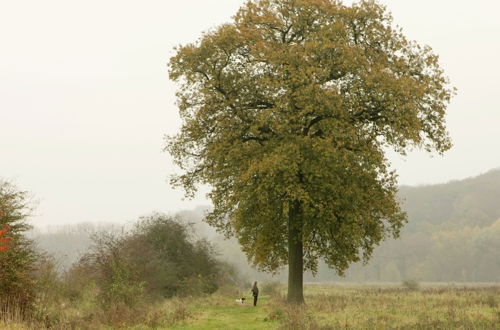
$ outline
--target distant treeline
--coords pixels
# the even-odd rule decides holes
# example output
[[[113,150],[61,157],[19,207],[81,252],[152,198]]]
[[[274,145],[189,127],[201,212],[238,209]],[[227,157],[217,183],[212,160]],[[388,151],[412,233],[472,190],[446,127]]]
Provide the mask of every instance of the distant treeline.
[[[408,214],[408,223],[403,230],[400,239],[387,241],[375,250],[374,256],[367,266],[354,265],[347,274],[346,280],[355,281],[398,281],[408,279],[437,282],[500,282],[500,170],[494,170],[476,177],[444,184],[413,187],[402,187],[399,194],[404,208]],[[329,280],[338,278],[323,268],[318,279]]]

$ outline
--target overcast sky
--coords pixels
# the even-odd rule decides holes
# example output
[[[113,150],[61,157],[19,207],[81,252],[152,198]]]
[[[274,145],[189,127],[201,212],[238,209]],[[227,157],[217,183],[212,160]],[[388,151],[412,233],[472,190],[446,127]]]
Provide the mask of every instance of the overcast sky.
[[[12,180],[21,188],[32,192],[40,202],[33,223],[41,226],[88,221],[128,221],[152,211],[175,211],[208,203],[202,193],[193,201],[182,200],[183,192],[168,187],[168,176],[175,171],[168,155],[162,152],[164,135],[176,133],[180,124],[174,98],[175,86],[168,81],[166,65],[174,46],[195,40],[201,32],[229,20],[244,0],[135,0],[0,0],[0,177]],[[500,121],[500,19],[500,0],[425,0],[417,1],[383,0],[408,38],[431,46],[441,57],[442,65],[459,93],[449,107],[448,124],[455,146],[443,157],[414,152],[405,159],[395,155],[390,156],[394,167],[400,175],[400,183],[412,185],[444,182],[476,175],[500,166],[500,136],[498,128]]]

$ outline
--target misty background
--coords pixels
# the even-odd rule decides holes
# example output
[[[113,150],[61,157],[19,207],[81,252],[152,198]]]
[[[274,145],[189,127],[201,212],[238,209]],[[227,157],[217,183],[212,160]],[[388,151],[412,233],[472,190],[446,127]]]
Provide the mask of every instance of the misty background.
[[[181,126],[175,103],[175,85],[169,82],[166,65],[174,46],[194,41],[205,31],[227,21],[245,1],[240,0],[118,1],[17,0],[0,1],[0,176],[33,193],[38,205],[32,222],[42,246],[60,256],[62,265],[72,262],[90,241],[83,233],[111,223],[126,224],[154,211],[183,214],[187,220],[197,223],[200,234],[220,243],[220,249],[247,271],[251,272],[232,242],[225,242],[207,226],[200,222],[203,212],[210,205],[204,195],[209,189],[203,186],[194,200],[183,200],[183,192],[169,186],[168,177],[176,171],[168,154],[162,152],[165,135],[175,134]],[[497,40],[500,33],[500,3],[496,0],[480,0],[473,2],[447,0],[418,2],[382,0],[407,37],[431,46],[441,59],[441,64],[458,92],[448,109],[447,123],[455,147],[443,156],[414,152],[405,158],[390,152],[389,157],[402,185],[401,196],[410,215],[410,222],[402,236],[409,239],[385,243],[376,253],[368,268],[353,268],[350,279],[363,280],[397,280],[412,277],[428,280],[499,281],[498,249],[500,206],[496,199],[500,192],[499,171],[487,172],[500,166],[500,139],[498,133],[500,118],[498,91],[500,44]],[[439,278],[440,264],[453,258],[462,265]],[[444,257],[443,251],[454,251],[466,245],[466,251]],[[331,272],[321,273],[320,279],[333,280]],[[481,174],[484,176],[444,185],[451,180],[461,180]],[[406,186],[442,184],[412,188]]]
[[[240,0],[131,1],[127,0],[86,1],[46,0],[0,1],[0,172],[2,177],[13,180],[22,189],[31,191],[40,202],[32,222],[36,226],[97,221],[119,222],[134,219],[153,210],[172,212],[208,204],[204,188],[194,200],[182,200],[183,192],[168,186],[168,176],[176,171],[168,154],[162,152],[164,134],[176,134],[180,126],[175,100],[175,87],[168,79],[166,64],[174,46],[194,41],[206,30],[228,21],[244,1]],[[392,153],[390,157],[403,185],[439,183],[480,174],[500,166],[500,140],[498,136],[500,100],[497,96],[500,70],[497,60],[500,56],[500,22],[497,18],[500,8],[500,1],[482,0],[473,2],[446,0],[418,2],[383,0],[408,38],[431,46],[440,56],[442,65],[458,92],[448,110],[448,125],[455,147],[442,157],[421,152],[412,153],[405,159]]]
[[[398,197],[408,214],[408,224],[403,228],[400,239],[389,239],[376,248],[373,256],[366,266],[361,262],[353,264],[347,272],[345,277],[340,277],[323,263],[320,263],[318,274],[306,273],[305,280],[309,282],[329,282],[333,281],[362,282],[397,282],[409,279],[430,282],[500,282],[500,204],[497,199],[500,194],[500,169],[475,177],[448,183],[415,187],[405,186],[401,187]],[[47,251],[56,258],[59,271],[68,270],[93,244],[92,235],[97,232],[121,233],[131,228],[131,224],[120,226],[109,223],[82,223],[77,225],[67,225],[35,230],[30,235],[42,250]],[[250,266],[235,239],[227,240],[201,220],[208,207],[200,206],[194,209],[179,212],[174,216],[191,225],[196,239],[205,239],[213,244],[218,260],[234,266],[242,280],[286,281],[286,270],[273,275],[258,272]]]

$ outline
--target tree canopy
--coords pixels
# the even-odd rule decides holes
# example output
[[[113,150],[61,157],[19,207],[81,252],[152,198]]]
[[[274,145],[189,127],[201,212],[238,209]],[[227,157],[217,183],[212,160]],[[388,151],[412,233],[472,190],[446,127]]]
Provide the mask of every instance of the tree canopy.
[[[247,2],[235,15],[233,21],[207,32],[196,42],[179,47],[170,61],[170,77],[179,84],[178,105],[183,124],[180,134],[169,138],[167,148],[183,172],[171,181],[185,188],[188,195],[194,194],[198,183],[211,185],[209,196],[215,206],[205,220],[230,236],[236,235],[251,261],[263,270],[274,271],[284,265],[289,264],[289,301],[302,302],[302,274],[304,270],[316,270],[320,258],[342,275],[350,263],[369,258],[375,246],[388,235],[397,236],[406,219],[396,199],[397,181],[384,152],[388,147],[403,155],[412,148],[419,147],[441,153],[452,147],[445,126],[445,110],[453,93],[432,49],[407,40],[400,30],[393,26],[390,14],[375,1],[361,1],[349,6],[333,0],[258,0]]]

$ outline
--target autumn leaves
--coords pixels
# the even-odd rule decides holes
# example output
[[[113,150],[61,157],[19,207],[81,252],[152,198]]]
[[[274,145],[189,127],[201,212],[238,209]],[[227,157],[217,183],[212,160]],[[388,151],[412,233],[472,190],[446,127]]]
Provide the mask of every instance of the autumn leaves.
[[[12,239],[12,237],[7,236],[8,233],[10,229],[10,226],[6,224],[3,227],[0,231],[0,252],[7,250],[10,248],[9,243]],[[0,211],[0,218],[1,220],[4,216],[4,212]]]

